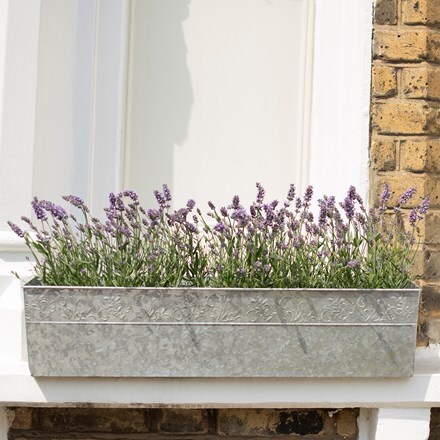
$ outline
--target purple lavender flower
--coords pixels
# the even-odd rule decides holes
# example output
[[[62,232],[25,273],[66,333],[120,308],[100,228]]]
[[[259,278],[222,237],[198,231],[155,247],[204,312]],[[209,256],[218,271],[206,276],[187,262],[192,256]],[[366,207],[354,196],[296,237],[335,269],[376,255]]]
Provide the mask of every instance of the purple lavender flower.
[[[10,227],[14,233],[16,233],[19,237],[23,238],[24,237],[24,233],[21,228],[17,225],[13,223],[10,221],[7,222],[7,223]]]
[[[419,213],[424,215],[425,214],[426,214],[429,208],[429,203],[430,199],[429,195],[422,200],[422,201],[418,209]]]
[[[386,182],[384,185],[384,188],[381,196],[381,200],[380,200],[383,207],[385,207],[391,196],[391,192],[390,187]]]
[[[138,201],[138,197],[137,193],[132,190],[124,190],[122,194],[127,197],[131,198],[134,202]]]
[[[357,195],[356,188],[354,186],[350,186],[347,195],[347,197],[354,201],[355,200],[357,200]]]
[[[227,209],[225,207],[221,207],[220,210],[220,212],[223,217],[227,217],[228,215]]]
[[[37,240],[42,243],[48,243],[50,242],[50,238],[46,235],[42,235],[38,233],[37,235],[36,233]]]
[[[249,220],[249,216],[248,215],[244,209],[238,209],[232,213],[231,217],[232,219],[237,221],[237,225],[240,227],[244,227],[248,224]]]
[[[371,208],[369,210],[369,216],[371,220],[373,223],[377,223],[379,221],[379,217],[376,210],[377,209]]]
[[[164,196],[166,201],[169,202],[172,200],[171,193],[169,188],[168,185],[164,184],[163,185],[163,196]]]
[[[239,268],[236,272],[236,273],[238,276],[242,276],[245,275],[246,272],[245,271],[243,268]]]
[[[318,201],[318,205],[320,208],[319,214],[319,218],[318,222],[321,227],[323,227],[325,226],[327,222],[327,218],[328,212],[327,205],[325,197],[323,198],[325,199],[319,199]]]
[[[156,209],[148,209],[147,213],[148,217],[152,220],[155,220],[159,218],[160,216],[160,214],[158,210]]]
[[[238,209],[242,208],[240,204],[240,200],[238,195],[236,195],[233,197],[232,204],[232,208],[234,209]]]
[[[44,200],[40,202],[40,207],[41,207],[51,214],[56,219],[61,221],[68,216],[67,212],[60,206],[54,204],[54,203],[47,201]]]
[[[355,268],[359,266],[360,266],[360,261],[357,259],[353,259],[355,260],[350,260],[347,264],[346,266],[349,268]]]
[[[118,232],[119,232],[124,235],[128,237],[130,237],[132,236],[132,232],[130,230],[127,226],[121,226],[120,228],[119,226]]]
[[[343,209],[346,215],[349,220],[353,219],[355,213],[355,209],[353,200],[348,194],[347,196],[344,200],[340,205]]]
[[[185,226],[190,233],[196,233],[197,231],[197,227],[193,224],[189,222],[187,222],[186,221]]]
[[[417,210],[415,207],[414,209],[412,209],[408,217],[408,218],[410,225],[414,227],[416,224],[418,219]]]
[[[38,220],[47,220],[47,216],[45,212],[43,207],[37,198],[38,197],[34,197],[31,203],[32,206],[36,216]]]
[[[414,195],[416,191],[416,189],[414,188],[410,188],[401,196],[399,202],[401,205],[405,205]]]
[[[290,202],[294,201],[295,195],[296,190],[294,185],[292,184],[290,184],[289,190],[287,196],[287,200]]]
[[[258,189],[256,201],[258,204],[262,204],[265,196],[265,190],[261,184],[262,183],[257,182],[256,185],[257,189]]]
[[[177,211],[174,211],[173,214],[169,215],[170,220],[173,222],[181,223],[185,223],[186,222],[186,218],[189,212],[189,209],[187,208],[182,208]]]
[[[191,210],[195,208],[196,203],[193,199],[189,199],[186,204],[187,208]]]
[[[208,205],[211,210],[215,210],[216,208],[212,201],[208,201]]]
[[[36,231],[37,229],[30,219],[28,217],[22,216],[21,219],[23,221],[29,225],[32,230]]]
[[[116,197],[114,193],[112,191],[109,195],[109,201],[110,207],[114,207],[116,203]],[[66,198],[65,200],[67,200]]]
[[[304,206],[309,206],[313,196],[313,188],[310,184],[306,189],[303,200],[304,204]]]
[[[278,200],[274,200],[270,203],[270,207],[274,210],[277,206],[279,204]]]
[[[79,208],[85,207],[84,206],[84,201],[79,197],[73,195],[69,195],[67,196],[62,196],[63,199],[68,202],[73,206]]]
[[[360,224],[358,225],[364,225],[366,223],[366,219],[364,215],[360,213],[356,213],[355,217],[356,221]]]
[[[222,233],[226,231],[226,226],[222,223],[221,222],[217,223],[214,227],[214,230],[219,233]]]
[[[165,198],[163,194],[162,194],[157,190],[155,190],[154,193],[156,200],[160,208],[161,209],[163,210],[169,207]]]

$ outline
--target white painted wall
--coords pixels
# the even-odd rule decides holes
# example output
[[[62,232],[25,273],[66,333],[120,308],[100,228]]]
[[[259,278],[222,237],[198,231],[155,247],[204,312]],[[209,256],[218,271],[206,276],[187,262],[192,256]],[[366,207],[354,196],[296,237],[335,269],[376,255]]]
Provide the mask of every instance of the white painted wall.
[[[377,414],[377,422],[374,439],[377,440],[403,439],[408,440],[427,440],[429,436],[430,418],[430,408],[414,408],[406,409],[402,408],[390,409],[380,408]]]
[[[30,215],[30,202],[32,191],[33,153],[35,129],[35,118],[38,47],[40,0],[15,0],[6,2],[1,0],[1,12],[6,16],[1,16],[0,21],[8,25],[0,28],[0,97],[2,97],[0,106],[0,231],[4,231],[9,229],[5,222],[9,219],[17,219],[22,215]]]
[[[8,20],[7,22],[8,12],[8,0],[0,0],[0,134],[2,125],[3,114],[3,96],[5,73],[6,50],[7,46],[7,28]]]

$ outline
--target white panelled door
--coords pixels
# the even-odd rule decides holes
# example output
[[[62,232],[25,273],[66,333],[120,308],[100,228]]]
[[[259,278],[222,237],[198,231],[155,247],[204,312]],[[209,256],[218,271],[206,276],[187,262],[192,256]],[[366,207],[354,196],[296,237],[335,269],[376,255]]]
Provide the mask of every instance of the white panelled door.
[[[313,0],[133,0],[131,12],[131,31],[128,86],[125,184],[144,194],[166,182],[171,186],[177,205],[183,205],[190,196],[204,203],[211,199],[225,205],[237,192],[249,201],[255,196],[255,181],[262,181],[273,197],[285,196],[289,183],[307,181],[307,166],[302,155],[302,147],[306,147],[311,94],[309,88],[313,42]]]

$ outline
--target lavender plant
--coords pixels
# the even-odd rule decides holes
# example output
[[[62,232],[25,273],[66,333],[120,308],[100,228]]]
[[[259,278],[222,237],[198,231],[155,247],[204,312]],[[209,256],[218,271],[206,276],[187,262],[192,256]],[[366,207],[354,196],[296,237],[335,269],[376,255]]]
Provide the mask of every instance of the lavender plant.
[[[192,199],[182,209],[174,210],[170,209],[171,195],[167,185],[155,193],[158,206],[153,209],[143,209],[136,194],[132,190],[110,195],[104,221],[92,216],[83,200],[75,196],[64,196],[65,200],[79,210],[79,219],[54,203],[33,198],[32,205],[39,226],[26,217],[21,217],[28,227],[24,232],[18,225],[8,222],[13,231],[24,238],[35,259],[35,276],[43,285],[102,286],[174,286],[276,288],[306,287],[311,288],[404,288],[411,284],[410,270],[418,244],[418,222],[424,218],[429,206],[429,198],[425,198],[420,205],[409,212],[407,229],[402,209],[415,194],[413,187],[402,195],[397,206],[392,208],[388,206],[391,195],[390,188],[385,184],[379,208],[366,209],[361,198],[354,187],[350,187],[344,200],[338,205],[334,197],[325,196],[319,200],[316,220],[312,208],[313,187],[309,186],[302,197],[297,195],[294,185],[290,186],[286,200],[281,205],[277,200],[265,202],[265,189],[257,182],[257,198],[247,209],[243,207],[238,196],[234,196],[230,205],[217,209],[211,201],[208,212],[204,215]]]

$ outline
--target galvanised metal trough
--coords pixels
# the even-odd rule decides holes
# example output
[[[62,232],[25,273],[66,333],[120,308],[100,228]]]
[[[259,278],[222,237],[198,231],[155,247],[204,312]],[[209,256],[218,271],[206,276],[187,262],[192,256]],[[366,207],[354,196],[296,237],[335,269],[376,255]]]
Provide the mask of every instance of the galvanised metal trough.
[[[418,289],[399,290],[310,289],[126,288],[24,286],[29,367],[33,376],[130,377],[410,377],[413,372],[419,297]]]

